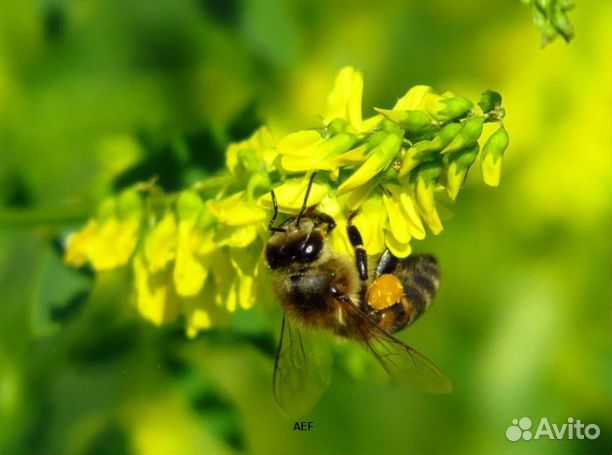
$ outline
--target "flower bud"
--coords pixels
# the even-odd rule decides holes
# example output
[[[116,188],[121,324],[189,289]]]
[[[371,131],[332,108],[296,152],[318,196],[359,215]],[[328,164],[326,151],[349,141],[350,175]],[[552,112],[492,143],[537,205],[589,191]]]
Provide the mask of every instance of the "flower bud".
[[[408,135],[417,133],[421,132],[430,128],[432,124],[432,120],[428,114],[422,111],[418,111],[405,111],[402,119],[399,123],[406,131]]]
[[[464,182],[470,168],[478,155],[479,147],[478,142],[467,148],[449,155],[449,162],[447,170],[447,193],[452,200],[455,200]]]
[[[417,175],[415,189],[416,202],[421,213],[424,219],[434,234],[438,233],[443,229],[435,207],[434,196],[435,187],[439,178],[443,171],[443,164],[439,161],[436,162],[424,163],[421,167]]]
[[[375,109],[390,120],[398,124],[405,130],[407,135],[414,135],[429,130],[432,126],[432,119],[426,112],[418,110],[407,110],[403,111],[392,109],[394,110],[379,109]]]
[[[502,160],[503,154],[509,143],[509,138],[507,132],[501,124],[500,126],[488,139],[483,148],[481,156],[481,170],[484,183],[494,187],[498,186],[500,181]]]
[[[573,26],[568,17],[565,10],[556,4],[552,11],[550,18],[551,23],[555,29],[563,38],[567,42],[571,41],[574,36],[574,31]]]
[[[426,108],[428,113],[437,121],[442,122],[446,122],[463,117],[470,112],[473,106],[471,101],[463,97],[458,96],[446,97],[435,95],[427,95]]]
[[[463,149],[477,141],[482,132],[484,120],[480,117],[475,116],[467,119],[464,123],[461,129],[454,138],[442,151],[443,154],[455,152]]]
[[[449,123],[440,130],[434,139],[421,141],[408,148],[404,156],[399,173],[400,177],[404,176],[422,162],[426,160],[433,159],[441,149],[448,145],[461,129],[462,125],[458,123]]]
[[[501,95],[497,92],[491,90],[487,90],[483,92],[478,103],[479,106],[485,114],[502,105],[502,99]]]

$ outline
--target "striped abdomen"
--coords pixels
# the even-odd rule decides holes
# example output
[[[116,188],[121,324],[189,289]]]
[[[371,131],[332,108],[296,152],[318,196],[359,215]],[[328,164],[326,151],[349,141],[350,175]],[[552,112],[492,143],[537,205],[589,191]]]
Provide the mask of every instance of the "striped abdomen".
[[[396,267],[391,273],[398,278],[403,287],[403,294],[397,302],[386,308],[379,310],[375,310],[370,314],[377,322],[380,327],[391,333],[401,330],[416,321],[429,307],[432,303],[439,285],[439,271],[436,259],[430,255],[414,255],[405,259],[399,260]]]

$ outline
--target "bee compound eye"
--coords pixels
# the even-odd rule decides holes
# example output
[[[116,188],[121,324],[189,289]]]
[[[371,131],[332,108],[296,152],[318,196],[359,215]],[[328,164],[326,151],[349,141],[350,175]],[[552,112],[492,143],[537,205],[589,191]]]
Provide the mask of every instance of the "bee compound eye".
[[[282,247],[283,246],[271,245],[267,245],[265,255],[266,259],[271,269],[277,269],[287,265],[288,261],[286,255],[286,253]]]
[[[297,257],[300,262],[311,262],[317,259],[321,251],[323,244],[323,238],[319,235],[311,235],[300,247]]]

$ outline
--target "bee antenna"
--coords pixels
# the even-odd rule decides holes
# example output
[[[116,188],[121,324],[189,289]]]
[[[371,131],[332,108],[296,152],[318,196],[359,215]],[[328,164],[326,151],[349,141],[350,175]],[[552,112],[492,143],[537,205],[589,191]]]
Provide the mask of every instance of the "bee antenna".
[[[307,204],[311,189],[313,185],[317,173],[315,170],[310,177],[308,185],[306,191],[303,203],[300,211],[296,219],[296,225],[299,225],[299,223],[303,215],[307,208]]]
[[[276,221],[278,214],[278,206],[277,201],[274,190],[271,190],[271,196],[273,207],[273,215],[268,225],[268,230],[272,231],[273,232],[286,232],[286,230],[282,228],[275,227],[274,224]]]

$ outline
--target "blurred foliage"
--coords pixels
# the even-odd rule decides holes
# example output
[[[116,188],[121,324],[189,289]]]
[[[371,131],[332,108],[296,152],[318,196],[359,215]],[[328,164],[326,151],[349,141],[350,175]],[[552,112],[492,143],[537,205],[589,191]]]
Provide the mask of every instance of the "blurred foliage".
[[[610,453],[611,427],[611,181],[610,4],[596,1],[571,13],[579,34],[570,47],[554,42],[543,51],[538,48],[536,34],[516,2],[433,2],[366,1],[202,1],[30,0],[0,4],[0,453],[505,453]],[[129,296],[130,271],[120,270],[96,275],[62,268],[56,241],[81,224],[103,197],[155,174],[167,189],[181,188],[212,173],[223,163],[223,151],[230,141],[244,139],[263,121],[280,134],[308,125],[318,125],[331,75],[346,64],[365,69],[369,82],[363,105],[392,105],[406,87],[423,83],[477,98],[482,87],[499,88],[510,116],[504,123],[513,141],[505,157],[504,182],[497,191],[484,191],[470,178],[442,235],[419,244],[419,250],[437,254],[444,276],[435,308],[402,337],[436,361],[455,383],[450,396],[434,397],[386,385],[352,345],[340,345],[332,385],[308,419],[315,421],[315,432],[299,433],[274,407],[270,383],[280,310],[271,297],[247,311],[237,311],[228,330],[206,332],[188,342],[179,327],[155,328],[140,320]],[[507,442],[504,431],[512,419],[526,416],[564,423],[569,416],[601,426],[599,440]]]
[[[559,36],[568,43],[574,38],[574,28],[568,16],[568,12],[573,9],[575,5],[573,0],[523,0],[524,3],[532,7],[534,24],[541,32],[541,42],[543,47],[549,44]]]

